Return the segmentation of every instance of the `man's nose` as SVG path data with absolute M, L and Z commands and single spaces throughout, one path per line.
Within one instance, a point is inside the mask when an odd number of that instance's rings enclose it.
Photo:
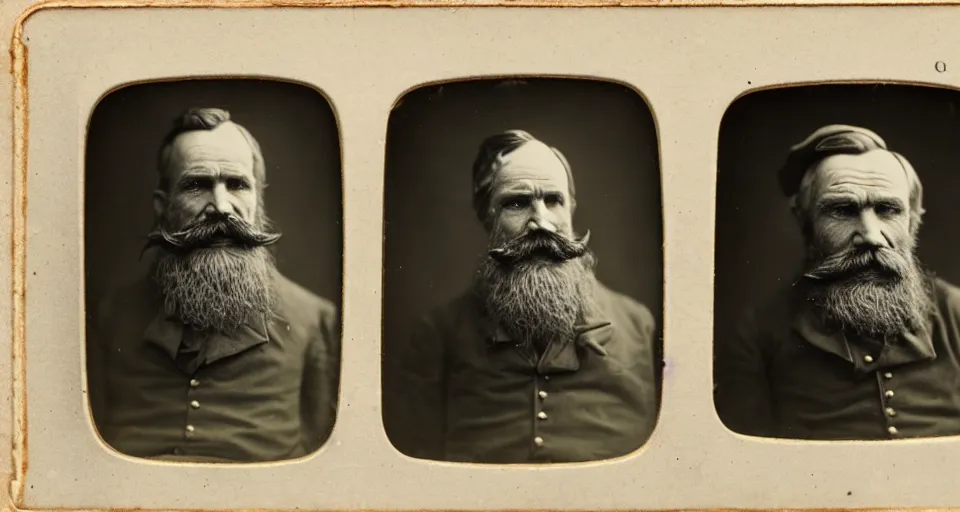
M 219 213 L 224 214 L 234 213 L 234 209 L 232 204 L 230 201 L 230 195 L 224 184 L 218 183 L 213 188 L 211 200 L 207 208 L 208 210 L 211 209 Z
M 553 221 L 550 218 L 550 214 L 543 200 L 535 200 L 532 204 L 533 212 L 530 219 L 527 224 L 528 230 L 534 230 L 539 229 L 551 232 L 556 232 L 557 228 Z
M 869 208 L 865 208 L 860 215 L 860 224 L 856 233 L 853 241 L 856 246 L 863 246 L 875 248 L 882 247 L 889 248 L 889 243 L 882 231 L 882 223 L 873 210 Z

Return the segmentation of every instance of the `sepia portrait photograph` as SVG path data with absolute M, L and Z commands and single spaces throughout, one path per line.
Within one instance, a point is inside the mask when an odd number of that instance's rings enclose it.
M 87 374 L 91 412 L 102 441 L 122 454 L 155 460 L 232 463 L 274 461 L 304 457 L 317 450 L 331 433 L 337 410 L 340 362 L 340 316 L 342 239 L 340 150 L 337 123 L 328 101 L 318 91 L 295 83 L 252 80 L 199 80 L 137 84 L 110 92 L 99 102 L 90 119 L 86 151 L 85 254 L 87 317 Z
M 959 186 L 960 91 L 913 85 L 833 84 L 789 87 L 748 93 L 731 104 L 720 129 L 718 169 L 715 322 L 716 408 L 723 423 L 735 432 L 753 436 L 807 440 L 892 440 L 960 435 L 960 248 L 954 235 L 960 212 L 955 193 Z
M 499 464 L 583 462 L 621 457 L 641 448 L 654 429 L 659 411 L 662 254 L 662 242 L 657 133 L 651 112 L 640 94 L 620 84 L 576 79 L 525 78 L 477 80 L 426 86 L 405 94 L 391 112 L 387 131 L 384 247 L 383 393 L 384 425 L 392 444 L 405 455 L 432 460 Z
M 9 174 L 0 166 L 10 204 L 0 223 L 10 269 L 0 280 L 1 338 L 9 339 L 9 357 L 0 359 L 0 380 L 8 383 L 8 421 L 0 421 L 0 509 L 33 511 L 228 510 L 392 511 L 411 510 L 808 510 L 929 509 L 960 504 L 954 466 L 960 458 L 960 217 L 960 63 L 960 0 L 929 7 L 756 5 L 767 0 L 730 0 L 686 9 L 688 1 L 602 0 L 574 8 L 568 0 L 459 0 L 324 2 L 309 0 L 65 0 L 29 7 L 30 0 L 0 0 L 11 58 L 9 122 L 0 131 L 12 143 Z

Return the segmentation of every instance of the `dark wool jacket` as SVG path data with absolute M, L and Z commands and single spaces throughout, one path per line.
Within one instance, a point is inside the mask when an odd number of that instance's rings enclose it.
M 191 371 L 178 364 L 181 343 L 199 337 L 177 320 L 163 314 L 162 300 L 151 280 L 143 279 L 108 296 L 99 309 L 99 318 L 88 328 L 90 398 L 97 427 L 104 441 L 119 452 L 139 457 L 245 462 L 281 460 L 299 457 L 318 449 L 331 433 L 336 413 L 339 386 L 340 342 L 336 309 L 332 303 L 317 296 L 277 273 L 276 284 L 278 299 L 273 316 L 248 322 L 235 336 L 214 335 Z
M 872 344 L 819 328 L 806 309 L 800 292 L 785 292 L 757 312 L 748 314 L 734 339 L 718 340 L 716 358 L 716 403 L 721 418 L 730 429 L 744 434 L 768 437 L 827 440 L 869 440 L 960 435 L 960 289 L 938 279 L 934 279 L 935 307 L 924 332 L 906 333 L 894 342 Z
M 415 457 L 448 461 L 490 463 L 534 463 L 591 461 L 627 455 L 645 444 L 656 423 L 659 404 L 660 349 L 654 317 L 644 305 L 596 283 L 596 307 L 583 313 L 575 339 L 554 340 L 541 358 L 507 338 L 483 315 L 479 297 L 469 293 L 425 316 L 395 372 L 396 377 L 383 389 L 390 412 L 386 424 L 391 439 L 402 452 Z

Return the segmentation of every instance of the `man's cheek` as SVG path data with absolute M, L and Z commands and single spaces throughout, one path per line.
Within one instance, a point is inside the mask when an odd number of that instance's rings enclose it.
M 832 252 L 846 248 L 851 238 L 850 234 L 851 230 L 850 226 L 843 222 L 830 219 L 823 219 L 818 224 L 816 229 L 818 242 L 822 249 Z
M 895 246 L 903 247 L 912 250 L 915 243 L 915 239 L 908 222 L 892 224 L 884 230 L 884 235 L 888 237 Z
M 513 215 L 507 212 L 501 212 L 498 217 L 496 224 L 495 230 L 499 236 L 509 238 L 516 236 L 522 224 L 522 221 L 519 216 Z
M 170 219 L 174 222 L 182 225 L 190 221 L 197 216 L 199 212 L 195 202 L 181 197 L 172 202 L 169 214 Z

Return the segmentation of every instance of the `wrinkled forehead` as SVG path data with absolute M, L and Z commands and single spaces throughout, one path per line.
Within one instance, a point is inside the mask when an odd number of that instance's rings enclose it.
M 172 143 L 169 158 L 169 169 L 178 172 L 193 168 L 213 167 L 226 165 L 235 171 L 252 173 L 254 165 L 253 149 L 248 141 L 235 124 L 227 122 L 211 130 L 198 130 L 186 132 L 176 137 Z
M 562 162 L 550 147 L 539 141 L 530 141 L 506 155 L 500 157 L 494 162 L 492 171 L 495 176 L 493 184 L 497 187 L 524 182 L 535 183 L 541 186 L 548 186 L 567 191 L 568 187 L 568 179 L 566 169 Z
M 909 197 L 909 179 L 903 165 L 892 153 L 882 150 L 875 150 L 860 154 L 841 154 L 828 157 L 817 163 L 811 171 L 813 180 L 814 194 L 818 196 L 827 193 L 837 193 L 848 192 L 858 194 L 878 194 L 891 195 L 905 199 Z

